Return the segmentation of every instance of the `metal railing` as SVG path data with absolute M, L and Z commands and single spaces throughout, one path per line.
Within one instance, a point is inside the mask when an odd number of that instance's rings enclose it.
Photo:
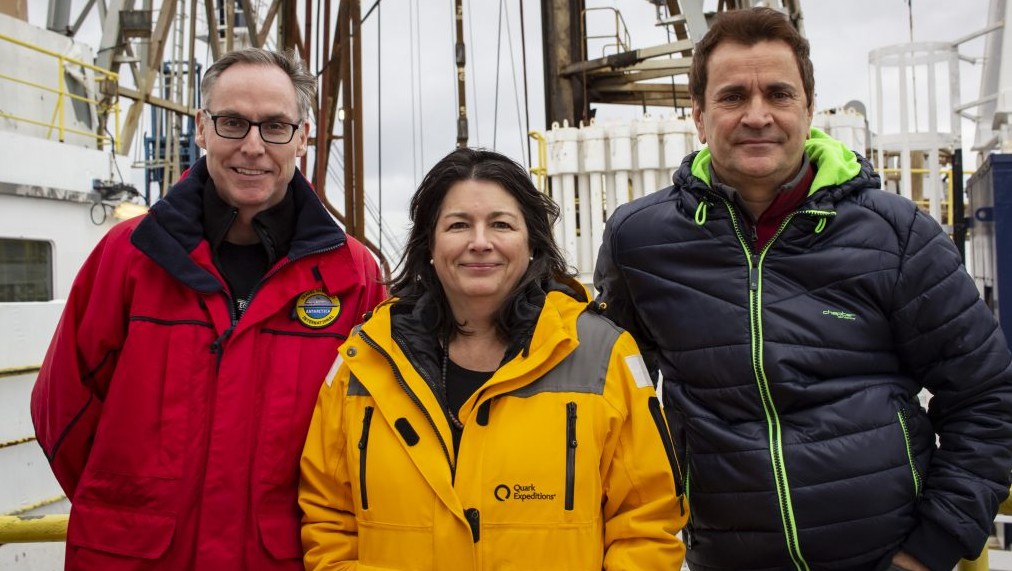
M 961 560 L 957 567 L 958 571 L 987 571 L 990 569 L 989 562 L 989 548 L 985 546 L 980 556 L 974 560 Z M 998 513 L 1001 515 L 1012 515 L 1012 493 L 1010 497 L 1000 504 Z
M 13 543 L 56 542 L 62 542 L 66 540 L 66 532 L 69 519 L 69 515 L 65 514 L 45 515 L 38 516 L 30 515 L 0 516 L 0 544 Z
M 952 225 L 954 216 L 953 205 L 953 200 L 954 182 L 951 169 L 940 169 L 937 174 L 946 175 L 947 186 L 947 190 L 941 205 L 947 213 L 945 219 L 949 225 Z M 881 175 L 894 174 L 902 175 L 903 169 L 897 168 L 886 168 L 882 169 L 876 169 L 876 172 Z M 930 199 L 924 198 L 913 202 L 926 211 L 930 208 Z M 923 175 L 930 174 L 931 170 L 923 168 L 910 168 L 909 173 L 916 175 Z M 970 170 L 964 170 L 964 176 L 972 175 L 975 171 Z
M 14 515 L 0 516 L 0 545 L 7 543 L 54 542 L 65 542 L 69 515 L 65 514 L 36 516 L 26 515 Z M 965 560 L 960 561 L 957 567 L 958 571 L 989 571 L 988 550 L 986 545 L 979 558 L 971 561 Z M 1012 515 L 1012 495 L 999 506 L 999 514 L 1006 515 Z M 55 497 L 52 503 L 63 500 L 65 496 Z M 32 510 L 42 506 L 32 506 Z
M 528 136 L 537 142 L 537 153 L 538 159 L 537 166 L 531 166 L 530 171 L 535 177 L 537 189 L 541 192 L 545 192 L 545 182 L 548 175 L 547 168 L 547 141 L 544 135 L 540 131 L 532 130 L 528 132 Z
M 47 137 L 51 137 L 54 130 L 58 133 L 58 141 L 65 142 L 67 133 L 93 138 L 99 146 L 109 142 L 115 142 L 116 152 L 121 152 L 121 141 L 113 141 L 111 136 L 71 128 L 66 125 L 65 110 L 68 100 L 79 101 L 95 107 L 102 113 L 112 110 L 115 120 L 115 133 L 120 132 L 120 111 L 117 92 L 113 89 L 110 101 L 105 102 L 68 92 L 65 79 L 67 65 L 79 66 L 94 73 L 97 86 L 107 85 L 118 86 L 118 74 L 83 61 L 43 48 L 0 33 L 0 39 L 20 47 L 55 58 L 56 62 L 56 88 L 17 77 L 4 73 L 0 73 L 0 79 L 57 95 L 55 107 L 48 122 L 29 117 L 20 116 L 0 110 L 0 117 L 19 122 L 48 128 Z

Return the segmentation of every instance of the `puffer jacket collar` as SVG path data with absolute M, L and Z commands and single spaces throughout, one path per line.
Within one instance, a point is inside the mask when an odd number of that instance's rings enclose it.
M 192 166 L 184 177 L 172 187 L 165 197 L 155 204 L 133 232 L 131 243 L 178 280 L 197 291 L 208 293 L 223 290 L 223 284 L 210 269 L 194 260 L 194 253 L 201 244 L 207 244 L 203 222 L 203 190 L 209 179 L 205 156 Z M 322 205 L 306 179 L 297 169 L 288 189 L 295 204 L 295 229 L 287 256 L 277 262 L 296 260 L 311 254 L 334 249 L 344 244 L 348 238 Z
M 835 210 L 835 205 L 845 197 L 861 189 L 880 186 L 880 179 L 870 162 L 860 155 L 818 129 L 813 128 L 804 148 L 816 172 L 808 197 L 801 208 L 831 212 Z M 714 192 L 711 188 L 710 167 L 712 157 L 708 147 L 687 156 L 673 176 L 673 192 L 688 191 L 699 200 L 705 200 L 708 194 Z

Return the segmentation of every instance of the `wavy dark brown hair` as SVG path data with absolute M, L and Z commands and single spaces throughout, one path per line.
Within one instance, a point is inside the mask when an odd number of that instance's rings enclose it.
M 399 272 L 390 283 L 391 293 L 407 302 L 414 302 L 427 292 L 433 294 L 438 317 L 433 327 L 443 339 L 463 332 L 462 325 L 455 320 L 441 283 L 430 261 L 436 224 L 445 197 L 450 188 L 458 182 L 469 180 L 487 181 L 497 184 L 517 200 L 528 231 L 528 243 L 533 259 L 525 272 L 498 310 L 495 321 L 498 334 L 505 341 L 520 313 L 518 305 L 526 299 L 526 294 L 533 285 L 546 290 L 551 281 L 574 275 L 568 268 L 563 254 L 554 240 L 552 228 L 559 216 L 560 209 L 549 196 L 537 190 L 524 167 L 504 155 L 485 149 L 459 148 L 448 154 L 427 173 L 411 200 L 409 213 L 412 226 L 404 255 L 399 265 Z

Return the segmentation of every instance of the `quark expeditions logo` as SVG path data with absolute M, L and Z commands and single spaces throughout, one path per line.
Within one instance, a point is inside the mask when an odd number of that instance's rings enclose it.
M 553 493 L 542 493 L 537 490 L 535 484 L 514 484 L 510 486 L 506 484 L 500 484 L 495 488 L 493 493 L 495 498 L 500 502 L 551 501 L 555 499 L 557 494 Z
M 321 288 L 302 293 L 296 302 L 295 311 L 297 317 L 302 324 L 313 329 L 325 327 L 337 319 L 341 311 L 341 302 L 337 296 L 327 296 Z

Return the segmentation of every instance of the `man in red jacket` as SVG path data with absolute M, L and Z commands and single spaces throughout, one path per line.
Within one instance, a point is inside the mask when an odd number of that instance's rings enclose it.
M 296 490 L 299 458 L 317 392 L 349 331 L 385 294 L 375 261 L 363 247 L 338 227 L 294 164 L 306 151 L 315 81 L 295 56 L 250 48 L 226 54 L 208 69 L 202 84 L 203 109 L 198 113 L 197 143 L 207 152 L 146 216 L 114 227 L 91 254 L 77 277 L 32 395 L 32 412 L 38 439 L 72 505 L 67 541 L 67 569 L 264 570 L 302 568 Z

